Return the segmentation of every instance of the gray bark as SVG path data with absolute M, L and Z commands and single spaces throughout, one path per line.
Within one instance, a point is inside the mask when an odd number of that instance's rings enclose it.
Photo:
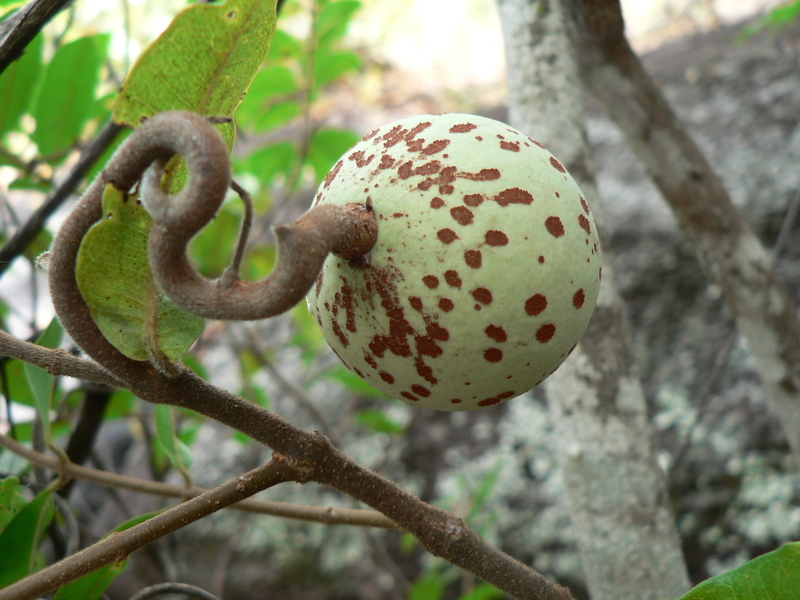
M 587 585 L 594 600 L 640 600 L 679 596 L 690 587 L 674 519 L 669 504 L 664 473 L 657 464 L 652 432 L 640 381 L 634 372 L 624 308 L 615 287 L 611 251 L 604 246 L 603 282 L 594 317 L 580 345 L 566 363 L 546 382 L 545 388 L 554 424 L 554 449 L 563 473 L 570 512 L 578 539 Z M 570 171 L 591 203 L 602 238 L 606 238 L 598 210 L 598 196 L 592 159 L 586 138 L 583 99 L 574 47 L 571 43 L 563 0 L 499 0 L 507 58 L 510 123 L 546 145 Z
M 709 280 L 720 285 L 728 308 L 735 319 L 737 327 L 754 359 L 761 379 L 770 397 L 796 459 L 800 462 L 800 326 L 792 299 L 772 269 L 771 258 L 732 201 L 725 186 L 680 122 L 624 37 L 624 24 L 618 0 L 581 0 L 578 13 L 581 76 L 588 87 L 626 137 L 629 145 L 669 204 Z

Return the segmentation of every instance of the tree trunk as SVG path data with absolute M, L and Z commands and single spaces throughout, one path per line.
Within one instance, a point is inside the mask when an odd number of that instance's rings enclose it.
M 606 242 L 603 251 L 603 283 L 594 316 L 581 343 L 570 358 L 544 385 L 554 422 L 554 447 L 564 478 L 568 503 L 580 548 L 587 585 L 594 600 L 644 600 L 682 595 L 690 585 L 668 496 L 664 474 L 658 465 L 642 387 L 633 367 L 624 307 L 615 288 L 611 253 Z M 569 170 L 591 203 L 602 238 L 606 239 L 598 209 L 598 196 L 591 153 L 586 139 L 584 109 L 577 60 L 569 29 L 566 0 L 498 0 L 506 47 L 511 124 L 547 146 Z
M 669 204 L 708 278 L 722 288 L 726 305 L 756 362 L 756 366 L 796 459 L 800 463 L 800 327 L 792 300 L 772 269 L 770 256 L 732 202 L 724 185 L 680 122 L 626 40 L 619 0 L 571 0 L 577 3 L 578 53 L 583 81 L 623 132 L 631 148 Z

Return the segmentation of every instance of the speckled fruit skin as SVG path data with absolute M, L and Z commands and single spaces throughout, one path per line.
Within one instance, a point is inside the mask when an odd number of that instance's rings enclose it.
M 371 202 L 378 221 L 378 241 L 364 260 L 348 261 L 330 255 L 307 300 L 331 347 L 349 367 L 378 390 L 414 406 L 443 410 L 470 410 L 497 404 L 537 386 L 563 362 L 585 331 L 596 301 L 601 275 L 599 243 L 589 205 L 563 166 L 536 141 L 500 122 L 467 114 L 422 115 L 391 123 L 366 136 L 338 161 L 321 185 L 313 203 Z

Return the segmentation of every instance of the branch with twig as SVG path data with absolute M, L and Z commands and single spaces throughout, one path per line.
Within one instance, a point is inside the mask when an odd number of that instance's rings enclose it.
M 197 497 L 209 491 L 203 488 L 181 486 L 127 476 L 102 470 L 95 469 L 60 460 L 35 451 L 4 435 L 0 435 L 0 446 L 25 459 L 29 462 L 57 473 L 64 479 L 79 479 L 99 484 L 106 487 L 123 489 L 170 498 L 185 499 Z M 397 525 L 376 511 L 360 509 L 343 509 L 328 507 L 306 506 L 283 502 L 269 501 L 257 499 L 249 499 L 233 504 L 232 509 L 330 525 L 342 524 L 389 529 L 397 529 Z
M 294 470 L 280 457 L 275 457 L 270 461 L 245 474 L 239 476 L 206 493 L 174 507 L 122 532 L 117 532 L 87 548 L 0 590 L 0 600 L 23 600 L 36 598 L 105 565 L 122 561 L 134 551 L 154 541 L 187 525 L 263 490 L 283 482 L 292 480 Z

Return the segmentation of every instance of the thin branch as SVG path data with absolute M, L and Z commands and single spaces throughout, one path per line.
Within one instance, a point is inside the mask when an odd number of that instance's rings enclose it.
M 293 471 L 282 457 L 276 456 L 270 461 L 247 473 L 237 477 L 208 492 L 165 511 L 125 531 L 113 534 L 87 548 L 17 582 L 0 590 L 0 600 L 32 600 L 103 566 L 124 560 L 134 551 L 154 541 L 187 525 L 277 484 L 292 480 Z
M 111 488 L 124 489 L 164 497 L 182 499 L 197 497 L 209 491 L 199 487 L 189 488 L 145 479 L 141 479 L 61 461 L 57 458 L 37 452 L 6 436 L 0 434 L 0 446 L 36 465 L 58 473 L 63 477 L 88 481 Z M 359 509 L 339 509 L 331 507 L 306 506 L 258 499 L 248 499 L 235 504 L 232 509 L 330 525 L 354 525 L 387 529 L 397 529 L 397 525 L 376 511 Z
M 244 207 L 244 212 L 236 245 L 236 249 L 230 265 L 223 273 L 218 283 L 219 287 L 228 287 L 236 281 L 240 280 L 241 274 L 241 265 L 247 245 L 254 217 L 254 207 L 251 195 L 240 185 L 235 180 L 231 180 L 231 188 L 239 195 Z
M 32 0 L 30 3 L 20 9 L 0 25 L 0 75 L 15 60 L 21 56 L 29 43 L 54 16 L 69 4 L 72 0 Z
M 68 376 L 91 382 L 117 387 L 124 387 L 122 381 L 115 377 L 95 362 L 77 357 L 62 349 L 51 349 L 29 342 L 17 339 L 6 332 L 0 330 L 0 356 L 9 356 L 38 366 L 55 376 Z
M 96 137 L 82 152 L 78 161 L 69 174 L 48 196 L 45 201 L 29 219 L 0 250 L 0 276 L 8 268 L 13 260 L 25 250 L 34 239 L 50 216 L 75 190 L 96 161 L 111 144 L 122 127 L 110 120 Z

